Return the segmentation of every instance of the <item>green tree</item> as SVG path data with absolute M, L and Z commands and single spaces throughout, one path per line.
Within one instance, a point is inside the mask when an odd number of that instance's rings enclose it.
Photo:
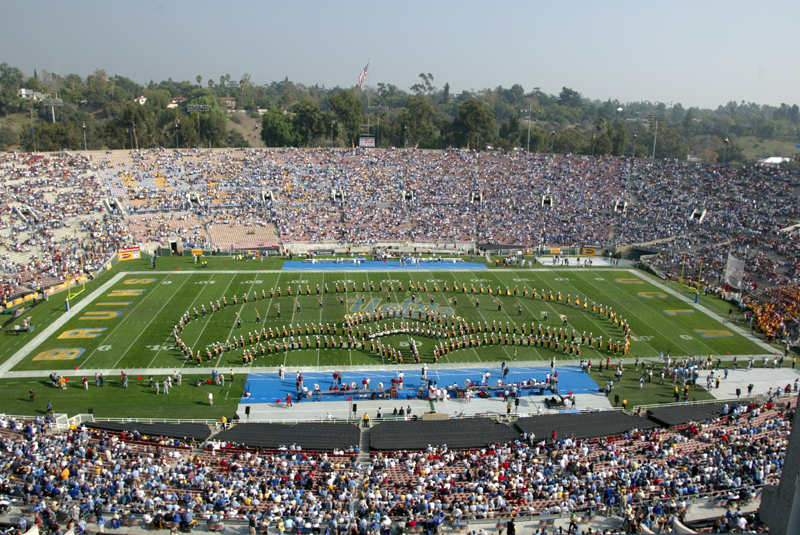
M 582 97 L 580 93 L 576 91 L 566 87 L 562 87 L 562 90 L 559 95 L 558 99 L 558 103 L 563 106 L 570 108 L 580 108 L 582 101 Z
M 39 123 L 34 126 L 35 136 L 35 144 L 34 141 L 34 135 L 27 132 L 23 133 L 20 137 L 21 147 L 26 151 L 33 151 L 34 147 L 39 151 L 80 150 L 82 142 L 80 130 L 72 122 L 66 121 L 59 121 L 55 123 Z
M 557 133 L 554 148 L 554 152 L 559 153 L 573 153 L 577 154 L 586 153 L 588 148 L 588 144 L 584 134 L 574 128 L 569 128 Z
M 22 85 L 24 77 L 22 71 L 15 67 L 10 66 L 5 62 L 0 65 L 0 91 L 2 91 L 4 95 L 9 96 L 15 95 L 18 90 Z
M 407 100 L 407 112 L 408 140 L 414 146 L 424 145 L 433 135 L 435 130 L 432 121 L 435 112 L 433 108 L 424 98 L 412 96 Z
M 0 146 L 3 150 L 7 150 L 8 146 L 16 145 L 19 141 L 19 135 L 12 127 L 4 126 L 0 128 Z
M 627 142 L 627 128 L 625 122 L 619 120 L 614 122 L 613 129 L 613 134 L 611 137 L 612 146 L 611 153 L 615 156 L 620 156 L 624 155 Z
M 356 145 L 358 138 L 359 130 L 362 120 L 362 115 L 363 103 L 349 90 L 345 90 L 334 94 L 329 97 L 329 103 L 337 119 L 342 126 L 347 137 L 348 144 L 352 146 Z
M 511 115 L 509 121 L 502 124 L 499 130 L 499 138 L 497 142 L 498 146 L 509 150 L 514 148 L 517 144 L 521 133 L 520 123 L 516 115 Z
M 200 118 L 201 128 L 200 133 L 204 146 L 219 147 L 224 146 L 227 129 L 227 116 L 226 112 L 217 107 L 212 107 L 207 114 L 201 114 Z
M 294 126 L 305 146 L 309 145 L 312 139 L 319 135 L 322 129 L 322 117 L 319 104 L 306 95 L 297 105 L 294 118 Z
M 226 144 L 230 147 L 245 148 L 250 146 L 249 142 L 244 138 L 243 134 L 238 129 L 232 129 L 227 132 L 225 139 Z
M 459 104 L 458 115 L 453 124 L 453 130 L 457 143 L 461 146 L 480 149 L 493 142 L 495 127 L 495 119 L 489 107 L 484 101 L 473 99 Z
M 261 138 L 267 147 L 284 147 L 297 146 L 299 137 L 295 130 L 291 118 L 281 110 L 277 109 L 272 109 L 263 114 L 262 121 Z

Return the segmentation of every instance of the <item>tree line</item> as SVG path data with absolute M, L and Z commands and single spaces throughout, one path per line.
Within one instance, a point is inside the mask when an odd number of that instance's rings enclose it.
M 76 74 L 61 76 L 45 72 L 26 77 L 21 70 L 4 63 L 0 67 L 0 148 L 18 146 L 23 150 L 80 150 L 85 142 L 88 149 L 172 148 L 177 147 L 245 147 L 249 145 L 238 129 L 229 129 L 225 97 L 234 97 L 237 108 L 260 120 L 261 138 L 267 147 L 357 147 L 359 134 L 373 134 L 379 147 L 458 148 L 507 150 L 686 159 L 691 154 L 702 160 L 746 163 L 738 138 L 751 135 L 759 140 L 778 139 L 798 144 L 799 105 L 766 106 L 754 103 L 730 102 L 713 110 L 675 104 L 592 100 L 565 86 L 556 96 L 534 88 L 527 92 L 519 85 L 453 93 L 448 83 L 439 88 L 432 73 L 421 73 L 417 82 L 406 91 L 390 83 L 348 88 L 301 85 L 286 79 L 263 85 L 253 84 L 248 73 L 233 81 L 229 74 L 178 82 L 171 79 L 141 85 L 121 75 L 110 76 L 101 68 L 84 78 Z M 52 109 L 42 102 L 18 97 L 18 89 L 23 88 L 60 97 L 64 105 Z M 12 118 L 30 114 L 33 132 L 28 124 L 15 124 Z M 175 107 L 169 104 L 174 97 L 186 97 Z M 144 106 L 133 101 L 138 96 L 146 99 Z

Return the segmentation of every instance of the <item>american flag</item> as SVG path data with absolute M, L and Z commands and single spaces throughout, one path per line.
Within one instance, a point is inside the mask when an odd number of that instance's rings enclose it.
M 361 87 L 369 71 L 369 62 L 364 68 L 359 75 L 358 80 L 359 86 Z

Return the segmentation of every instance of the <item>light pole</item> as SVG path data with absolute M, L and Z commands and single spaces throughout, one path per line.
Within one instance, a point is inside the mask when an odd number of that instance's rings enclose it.
M 82 126 L 83 131 L 84 145 L 84 151 L 86 151 L 88 150 L 86 137 L 86 126 L 84 123 Z
M 655 114 L 648 116 L 648 119 L 655 119 L 654 141 L 653 145 L 652 158 L 655 159 L 656 146 L 657 138 L 658 123 L 659 119 L 664 120 L 665 116 L 661 114 Z
M 727 136 L 724 141 L 724 145 L 723 160 L 723 165 L 725 165 L 726 161 L 726 157 L 727 147 L 729 143 L 729 139 Z
M 404 125 L 404 149 L 407 149 L 407 125 Z
M 633 152 L 632 156 L 635 160 L 635 150 L 636 146 L 637 134 L 634 134 L 633 148 Z
M 530 138 L 531 124 L 532 102 L 529 102 L 528 119 L 527 140 L 527 146 L 526 150 L 529 155 L 530 152 Z
M 201 148 L 200 125 L 200 113 L 206 113 L 210 110 L 210 105 L 200 104 L 187 105 L 187 111 L 192 112 L 197 112 L 198 126 L 198 148 Z
M 551 145 L 551 149 L 550 153 L 553 154 L 554 154 L 554 145 L 555 135 L 556 133 L 554 129 L 552 132 Z
M 180 149 L 179 148 L 179 125 L 180 121 L 178 120 L 175 125 L 176 145 L 176 150 Z
M 42 103 L 45 107 L 50 106 L 52 115 L 52 122 L 55 123 L 55 118 L 54 107 L 63 107 L 63 99 L 57 98 L 51 98 L 43 99 Z

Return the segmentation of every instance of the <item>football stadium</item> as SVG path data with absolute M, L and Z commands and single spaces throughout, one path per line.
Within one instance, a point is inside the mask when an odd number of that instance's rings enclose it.
M 797 234 L 781 230 L 799 217 L 797 176 L 776 169 L 716 167 L 673 161 L 462 151 L 233 149 L 211 150 L 13 154 L 0 156 L 7 197 L 3 288 L 2 391 L 3 491 L 41 514 L 42 528 L 72 519 L 72 529 L 149 529 L 191 529 L 203 517 L 202 529 L 318 533 L 326 530 L 419 533 L 474 531 L 655 532 L 662 529 L 704 530 L 732 510 L 752 525 L 781 479 L 797 397 Z M 758 199 L 758 214 L 719 201 L 720 188 L 735 198 Z M 669 192 L 678 189 L 688 197 L 678 208 Z M 52 475 L 30 479 L 31 470 Z

